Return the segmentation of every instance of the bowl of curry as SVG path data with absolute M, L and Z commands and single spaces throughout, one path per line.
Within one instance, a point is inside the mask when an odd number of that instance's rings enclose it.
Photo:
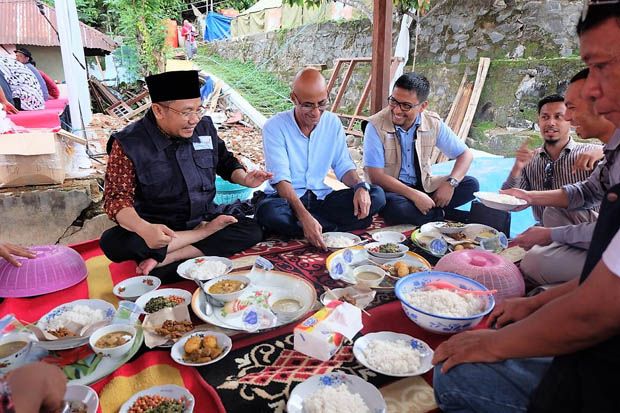
M 215 278 L 204 284 L 203 289 L 207 296 L 214 305 L 223 305 L 228 302 L 234 301 L 247 289 L 251 282 L 249 278 L 245 276 L 229 274 Z

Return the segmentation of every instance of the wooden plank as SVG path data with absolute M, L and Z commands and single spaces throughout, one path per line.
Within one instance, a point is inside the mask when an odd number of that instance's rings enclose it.
M 445 119 L 445 123 L 449 125 L 452 120 L 453 115 L 454 117 L 454 113 L 456 110 L 456 108 L 462 97 L 466 80 L 467 79 L 467 75 L 466 71 L 465 71 L 462 79 L 458 89 L 457 88 L 457 93 L 449 111 L 449 112 Z
M 480 59 L 479 68 L 474 86 L 464 119 L 461 125 L 458 136 L 463 142 L 467 137 L 470 129 L 476 112 L 479 101 L 487 76 L 490 63 L 490 58 L 484 57 Z
M 329 94 L 334 86 L 335 83 L 339 74 L 343 61 L 342 59 L 336 59 L 336 64 L 333 71 L 327 86 L 327 92 L 329 96 Z
M 392 26 L 393 0 L 374 0 L 373 17 L 372 51 L 371 92 L 371 114 L 379 112 L 385 104 L 389 92 L 392 43 Z
M 209 108 L 210 113 L 213 113 L 215 111 L 220 95 L 222 87 L 222 82 L 218 81 L 215 85 L 212 95 L 210 103 Z
M 351 60 L 342 82 L 340 86 L 336 97 L 332 105 L 331 111 L 336 112 L 342 98 L 347 89 L 348 84 L 352 76 L 355 67 L 357 62 L 355 60 Z

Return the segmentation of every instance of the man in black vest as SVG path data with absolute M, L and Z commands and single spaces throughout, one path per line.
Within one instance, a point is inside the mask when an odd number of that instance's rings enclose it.
M 456 335 L 438 347 L 435 353 L 434 390 L 440 408 L 445 412 L 507 412 L 520 411 L 541 412 L 620 412 L 620 376 L 617 372 L 620 367 L 620 184 L 617 175 L 619 147 L 606 148 L 605 160 L 600 168 L 601 183 L 606 191 L 581 277 L 533 297 L 508 300 L 498 305 L 489 318 L 500 329 L 471 331 Z M 585 18 L 576 27 L 580 38 L 580 53 L 590 72 L 582 92 L 584 98 L 593 99 L 596 111 L 612 122 L 617 128 L 613 139 L 620 139 L 620 8 L 619 1 L 586 2 Z
M 133 260 L 138 262 L 137 274 L 147 274 L 156 267 L 203 255 L 228 256 L 252 246 L 262 239 L 262 231 L 255 221 L 245 217 L 246 209 L 244 204 L 218 205 L 214 203 L 216 174 L 229 181 L 249 187 L 257 187 L 272 175 L 263 171 L 247 172 L 219 138 L 212 122 L 201 105 L 198 73 L 194 71 L 176 71 L 150 76 L 146 80 L 153 105 L 143 118 L 111 136 L 108 145 L 109 158 L 105 180 L 104 205 L 107 215 L 119 224 L 102 234 L 100 245 L 106 256 L 114 262 Z

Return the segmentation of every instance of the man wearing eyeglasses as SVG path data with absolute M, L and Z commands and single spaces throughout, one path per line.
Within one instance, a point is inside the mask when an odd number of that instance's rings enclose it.
M 214 203 L 216 173 L 226 180 L 249 187 L 257 187 L 272 175 L 262 171 L 247 172 L 218 136 L 210 117 L 203 117 L 205 110 L 201 105 L 199 80 L 197 71 L 177 71 L 148 76 L 146 80 L 153 105 L 145 116 L 112 136 L 108 143 L 109 158 L 105 178 L 104 207 L 109 217 L 119 224 L 102 234 L 100 245 L 106 256 L 114 262 L 133 260 L 138 262 L 137 274 L 148 274 L 156 267 L 203 255 L 228 256 L 254 245 L 262 239 L 262 231 L 258 224 L 244 215 L 253 212 L 246 204 L 218 205 Z
M 620 412 L 620 377 L 617 373 L 620 366 L 620 229 L 620 180 L 615 176 L 604 190 L 600 212 L 581 277 L 532 297 L 505 300 L 497 305 L 489 319 L 499 328 L 463 332 L 450 338 L 435 350 L 433 361 L 436 365 L 433 386 L 439 407 L 444 412 L 559 412 L 566 413 L 589 412 Z M 586 1 L 586 16 L 577 26 L 580 42 L 580 55 L 589 68 L 589 74 L 582 90 L 583 97 L 594 100 L 594 109 L 620 128 L 620 42 L 620 1 Z M 616 131 L 605 149 L 605 162 L 618 162 L 618 150 L 610 147 L 620 140 L 620 129 Z
M 295 106 L 293 110 L 282 112 L 269 119 L 263 129 L 263 143 L 266 167 L 274 175 L 266 192 L 267 196 L 257 205 L 256 218 L 262 226 L 271 232 L 294 238 L 303 236 L 316 247 L 327 249 L 321 232 L 346 231 L 366 228 L 371 224 L 372 218 L 385 204 L 383 189 L 368 184 L 359 177 L 347 147 L 345 134 L 341 122 L 335 114 L 326 111 L 328 104 L 327 86 L 324 78 L 318 70 L 307 68 L 300 71 L 293 81 L 291 99 Z M 323 181 L 331 168 L 336 176 L 349 189 L 334 190 Z
M 416 73 L 408 73 L 401 76 L 395 83 L 393 93 L 388 99 L 388 106 L 370 118 L 365 131 L 364 146 L 364 163 L 366 172 L 371 182 L 383 188 L 386 193 L 386 206 L 380 213 L 388 224 L 411 224 L 418 225 L 447 218 L 461 221 L 465 220 L 464 214 L 458 212 L 454 209 L 474 199 L 473 193 L 479 190 L 478 180 L 466 175 L 473 158 L 468 148 L 440 118 L 436 113 L 427 110 L 430 85 L 425 77 Z M 456 161 L 450 176 L 431 176 L 432 154 L 435 147 Z

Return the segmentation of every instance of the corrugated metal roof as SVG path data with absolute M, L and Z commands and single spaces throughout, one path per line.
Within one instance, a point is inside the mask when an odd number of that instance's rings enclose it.
M 42 6 L 53 27 L 40 12 L 35 0 L 0 0 L 0 44 L 32 45 L 41 46 L 60 46 L 56 31 L 56 13 L 54 9 L 44 4 Z M 116 48 L 116 43 L 108 36 L 80 22 L 82 38 L 85 49 L 100 49 L 106 52 L 110 52 Z

